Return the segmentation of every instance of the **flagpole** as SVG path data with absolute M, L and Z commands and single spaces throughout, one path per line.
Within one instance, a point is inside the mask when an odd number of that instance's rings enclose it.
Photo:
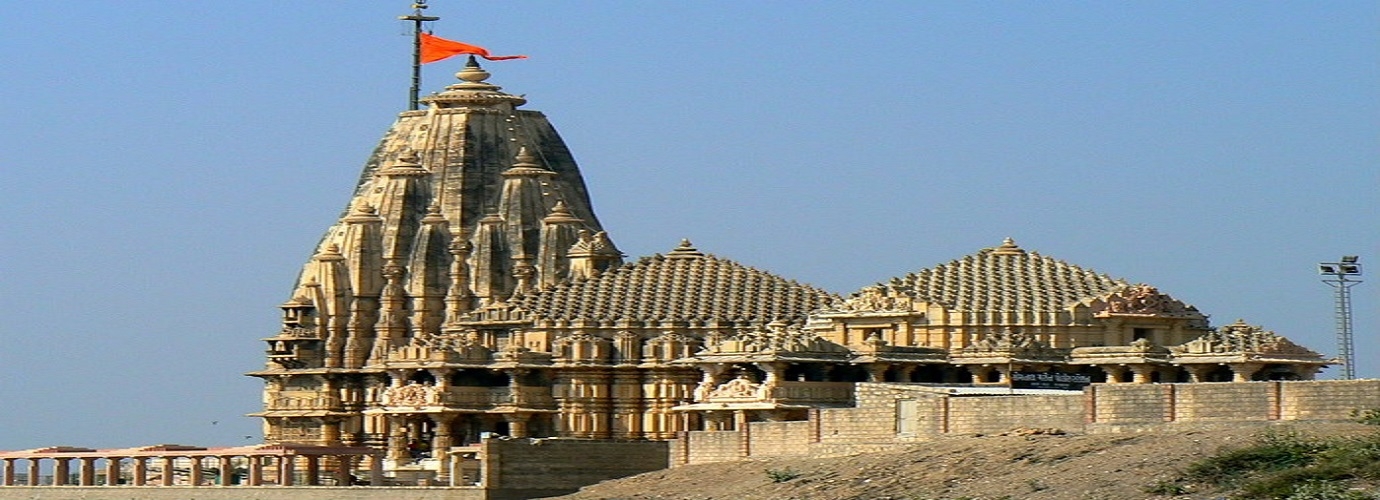
M 427 8 L 426 0 L 416 0 L 412 5 L 414 10 L 412 14 L 407 16 L 399 16 L 399 20 L 413 21 L 414 26 L 413 37 L 412 78 L 409 97 L 409 110 L 417 110 L 418 106 L 421 81 L 421 43 L 422 23 L 428 21 L 437 21 L 440 17 L 423 15 L 423 10 Z

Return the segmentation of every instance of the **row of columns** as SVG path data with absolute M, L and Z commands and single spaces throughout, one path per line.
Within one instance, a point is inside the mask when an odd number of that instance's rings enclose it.
M 193 461 L 188 473 L 188 486 L 201 486 L 204 480 L 203 461 L 208 456 L 180 456 L 134 457 L 111 456 L 107 457 L 27 457 L 27 476 L 24 486 L 40 486 L 42 460 L 54 460 L 52 486 L 76 485 L 81 486 L 96 486 L 95 464 L 97 460 L 105 460 L 105 486 L 118 485 L 123 475 L 122 464 L 125 459 L 132 460 L 129 485 L 148 486 L 150 458 L 158 460 L 162 475 L 157 486 L 174 486 L 176 459 L 187 458 Z M 274 482 L 282 486 L 294 486 L 297 455 L 255 456 L 248 456 L 248 475 L 243 484 L 249 486 L 264 485 L 265 460 L 275 460 L 278 465 Z M 350 485 L 354 462 L 358 455 L 335 455 L 336 460 L 334 473 L 337 485 Z M 231 486 L 234 474 L 234 455 L 215 456 L 219 473 L 216 486 Z M 305 463 L 306 485 L 319 485 L 321 455 L 299 455 Z M 17 458 L 3 458 L 3 471 L 0 475 L 0 486 L 17 486 Z M 371 484 L 381 484 L 382 475 L 381 462 L 375 459 L 370 461 Z M 79 471 L 76 484 L 70 481 L 72 460 L 79 460 Z

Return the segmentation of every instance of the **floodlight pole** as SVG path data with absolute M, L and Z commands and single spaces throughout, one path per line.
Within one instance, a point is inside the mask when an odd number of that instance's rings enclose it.
M 440 17 L 423 15 L 423 10 L 427 8 L 426 0 L 416 0 L 412 5 L 414 12 L 407 16 L 399 16 L 398 20 L 413 21 L 413 34 L 412 82 L 410 89 L 409 110 L 418 110 L 419 96 L 421 82 L 421 44 L 422 22 L 439 21 Z
M 1356 256 L 1343 256 L 1340 262 L 1325 262 L 1319 264 L 1319 271 L 1324 277 L 1322 281 L 1335 289 L 1335 317 L 1339 357 L 1343 363 L 1342 379 L 1347 380 L 1355 379 L 1355 364 L 1354 341 L 1352 326 L 1351 299 L 1350 288 L 1362 282 L 1362 280 L 1348 277 L 1361 275 L 1361 268 Z

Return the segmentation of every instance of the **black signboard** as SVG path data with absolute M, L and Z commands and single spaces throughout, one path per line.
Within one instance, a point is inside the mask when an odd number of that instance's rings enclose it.
M 1092 376 L 1088 374 L 1051 372 L 1012 372 L 1011 377 L 1011 387 L 1015 389 L 1047 389 L 1070 390 L 1081 390 L 1092 383 Z

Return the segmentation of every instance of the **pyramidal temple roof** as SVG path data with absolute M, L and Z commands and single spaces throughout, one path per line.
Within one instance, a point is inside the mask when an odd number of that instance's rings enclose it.
M 1023 249 L 1008 237 L 1000 246 L 983 250 L 948 263 L 893 279 L 882 286 L 889 292 L 903 294 L 916 300 L 942 305 L 952 311 L 1062 311 L 1077 303 L 1095 300 L 1132 285 L 1128 282 L 1111 278 L 1105 275 Z
M 775 321 L 802 322 L 810 312 L 838 301 L 840 297 L 827 291 L 786 279 L 770 273 L 700 252 L 687 240 L 668 254 L 649 256 L 586 280 L 577 280 L 521 298 L 520 306 L 538 319 L 564 320 L 633 321 L 730 322 L 738 325 L 765 324 Z

